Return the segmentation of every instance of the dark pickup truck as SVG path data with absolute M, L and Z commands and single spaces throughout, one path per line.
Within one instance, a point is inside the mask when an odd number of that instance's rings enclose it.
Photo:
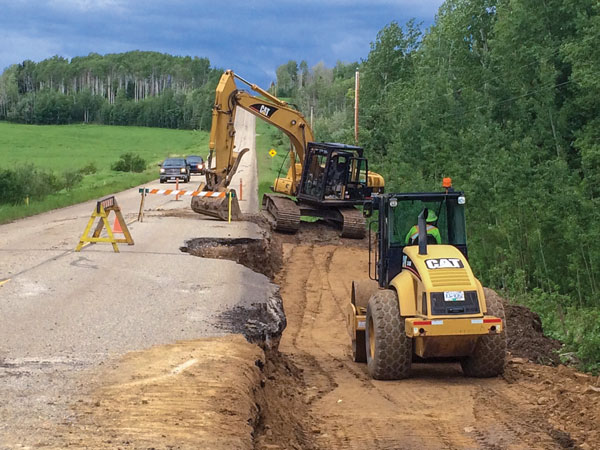
M 168 181 L 175 181 L 179 179 L 186 183 L 190 181 L 190 172 L 188 164 L 184 158 L 167 158 L 160 166 L 160 183 L 164 183 Z
M 193 174 L 203 174 L 204 172 L 204 162 L 202 156 L 190 155 L 185 157 L 188 165 L 190 169 L 190 173 Z

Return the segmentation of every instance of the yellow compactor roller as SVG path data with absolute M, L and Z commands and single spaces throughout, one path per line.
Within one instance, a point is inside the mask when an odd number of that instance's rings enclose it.
M 348 329 L 352 342 L 354 361 L 367 363 L 370 375 L 377 380 L 400 379 L 409 377 L 413 361 L 443 360 L 454 359 L 460 361 L 465 376 L 492 377 L 502 373 L 505 365 L 506 341 L 505 319 L 503 305 L 495 299 L 486 299 L 481 283 L 474 275 L 468 262 L 464 210 L 465 198 L 462 192 L 454 192 L 446 178 L 447 191 L 440 193 L 414 193 L 377 195 L 365 207 L 366 212 L 378 211 L 377 243 L 370 245 L 369 279 L 353 282 L 351 301 L 348 310 Z

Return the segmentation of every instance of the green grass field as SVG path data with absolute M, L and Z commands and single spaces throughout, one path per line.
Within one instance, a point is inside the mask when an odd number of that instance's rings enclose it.
M 88 200 L 101 197 L 107 194 L 120 191 L 158 178 L 158 164 L 166 157 L 193 154 L 204 156 L 208 153 L 208 133 L 196 131 L 138 127 L 127 127 L 88 125 L 42 126 L 14 124 L 0 122 L 0 169 L 10 169 L 20 166 L 32 165 L 46 171 L 51 171 L 59 175 L 68 170 L 78 170 L 91 163 L 97 167 L 97 173 L 85 176 L 80 184 L 70 191 L 63 191 L 49 196 L 38 202 L 30 202 L 29 206 L 24 205 L 0 205 L 0 223 Z M 148 162 L 147 169 L 142 173 L 127 173 L 111 171 L 110 167 L 123 153 L 136 153 Z
M 258 169 L 259 183 L 258 192 L 259 204 L 262 204 L 262 196 L 266 193 L 271 193 L 271 187 L 274 181 L 278 176 L 285 177 L 289 167 L 288 153 L 290 144 L 289 138 L 276 128 L 260 120 L 256 120 L 256 148 Z M 314 222 L 318 220 L 316 217 L 302 216 L 300 220 L 308 222 Z M 277 153 L 273 158 L 269 153 L 269 149 L 274 149 Z
M 289 162 L 287 158 L 289 147 L 289 139 L 281 131 L 261 120 L 256 119 L 256 148 L 259 182 L 258 192 L 260 204 L 263 194 L 272 192 L 270 188 L 277 176 L 285 177 L 289 167 Z M 277 153 L 274 157 L 270 157 L 269 150 L 274 149 Z

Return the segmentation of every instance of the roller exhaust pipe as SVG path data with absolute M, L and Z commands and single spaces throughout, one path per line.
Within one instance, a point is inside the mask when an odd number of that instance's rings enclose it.
M 428 208 L 424 208 L 418 217 L 418 237 L 419 255 L 427 255 L 427 229 L 426 218 L 428 215 Z

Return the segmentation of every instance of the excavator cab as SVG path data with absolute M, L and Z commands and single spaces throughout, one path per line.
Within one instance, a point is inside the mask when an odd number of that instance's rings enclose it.
M 363 156 L 363 148 L 341 144 L 309 142 L 307 148 L 304 167 L 297 197 L 303 201 L 317 203 L 325 203 L 340 206 L 361 204 L 366 198 L 370 197 L 372 190 L 368 185 L 368 162 Z

